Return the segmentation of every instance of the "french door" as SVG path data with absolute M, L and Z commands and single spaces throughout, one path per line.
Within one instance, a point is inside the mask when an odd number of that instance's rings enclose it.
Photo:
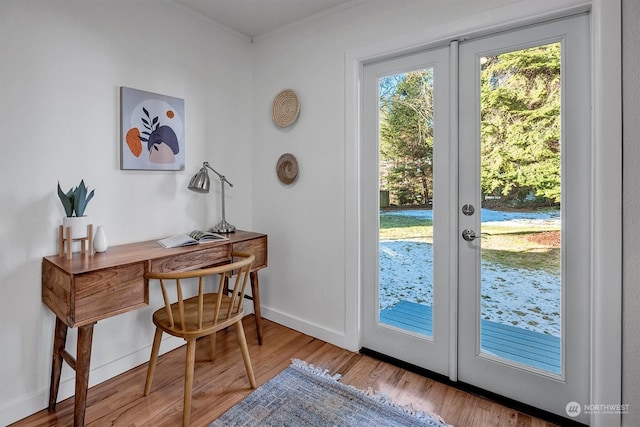
M 581 15 L 458 43 L 365 66 L 363 80 L 364 123 L 363 180 L 364 273 L 363 346 L 376 351 L 556 414 L 588 423 L 588 416 L 569 411 L 573 402 L 588 402 L 589 354 L 591 163 L 589 17 Z
M 448 190 L 447 145 L 449 128 L 438 123 L 448 123 L 450 65 L 448 48 L 444 47 L 392 60 L 368 65 L 364 77 L 365 90 L 363 94 L 365 116 L 371 119 L 364 129 L 365 140 L 371 143 L 365 150 L 363 172 L 371 194 L 364 201 L 364 228 L 371 231 L 364 233 L 364 248 L 371 267 L 363 271 L 365 283 L 378 285 L 365 288 L 364 323 L 365 348 L 380 349 L 386 354 L 419 366 L 427 366 L 431 370 L 448 376 L 450 335 L 449 325 L 448 266 L 448 235 L 456 223 L 447 212 L 450 194 Z M 410 251 L 398 246 L 395 238 L 381 239 L 379 208 L 380 188 L 380 168 L 390 168 L 396 166 L 381 162 L 379 137 L 390 114 L 392 109 L 405 109 L 406 116 L 413 116 L 413 123 L 407 125 L 414 128 L 422 126 L 428 130 L 422 132 L 416 149 L 425 160 L 418 159 L 411 167 L 420 170 L 425 179 L 434 181 L 432 195 L 422 194 L 426 204 L 431 197 L 433 206 L 431 217 L 416 221 L 416 226 L 409 238 Z M 418 314 L 405 320 L 394 314 L 393 307 L 410 301 L 408 308 Z M 407 105 L 408 95 L 402 94 L 414 86 L 419 93 L 421 105 Z M 407 155 L 398 161 L 398 167 L 404 167 Z M 400 116 L 399 121 L 412 119 Z M 415 110 L 420 110 L 416 120 Z M 405 295 L 408 290 L 412 296 Z

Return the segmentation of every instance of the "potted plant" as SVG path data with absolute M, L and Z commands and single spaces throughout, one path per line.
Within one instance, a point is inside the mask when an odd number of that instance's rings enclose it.
M 87 224 L 88 220 L 84 213 L 88 202 L 93 198 L 95 189 L 90 192 L 82 179 L 80 183 L 77 187 L 71 189 L 65 193 L 62 190 L 59 183 L 57 189 L 58 195 L 65 211 L 66 217 L 63 218 L 63 226 L 65 230 L 69 226 L 72 231 L 72 239 L 76 239 L 86 237 L 87 233 Z

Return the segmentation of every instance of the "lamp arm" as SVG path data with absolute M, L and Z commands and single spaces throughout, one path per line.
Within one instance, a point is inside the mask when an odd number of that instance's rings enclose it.
M 209 165 L 209 163 L 205 161 L 203 164 L 203 166 L 209 169 L 215 173 L 220 179 L 223 183 L 225 182 L 231 187 L 233 187 L 233 184 L 232 184 L 228 181 L 224 175 L 222 175 L 219 173 Z

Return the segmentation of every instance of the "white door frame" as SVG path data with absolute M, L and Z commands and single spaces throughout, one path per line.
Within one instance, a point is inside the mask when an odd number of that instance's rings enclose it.
M 363 65 L 374 60 L 436 46 L 473 35 L 485 34 L 538 22 L 587 10 L 591 10 L 592 32 L 593 81 L 592 85 L 593 107 L 593 166 L 594 171 L 592 225 L 593 245 L 592 262 L 591 379 L 590 392 L 592 404 L 621 404 L 622 291 L 622 176 L 621 71 L 621 0 L 536 0 L 527 3 L 526 9 L 521 2 L 427 29 L 421 32 L 366 47 L 350 50 L 345 53 L 345 250 L 346 257 L 345 288 L 345 333 L 347 346 L 355 351 L 361 347 L 362 241 L 361 221 L 362 185 L 361 181 L 362 125 L 361 82 Z M 591 426 L 618 426 L 621 422 L 620 414 L 591 413 Z

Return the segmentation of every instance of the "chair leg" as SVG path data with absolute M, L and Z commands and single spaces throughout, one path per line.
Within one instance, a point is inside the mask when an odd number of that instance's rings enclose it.
M 160 328 L 156 328 L 154 339 L 152 347 L 152 352 L 150 358 L 144 391 L 144 395 L 147 396 L 150 392 L 151 387 L 155 370 L 157 360 L 163 332 Z
M 196 340 L 189 340 L 187 343 L 187 348 L 185 370 L 184 395 L 183 414 L 183 427 L 188 427 L 190 423 L 191 400 L 195 360 L 196 346 Z
M 240 347 L 245 367 L 250 384 L 252 388 L 256 389 L 256 384 L 249 353 L 245 335 L 242 323 L 242 320 L 236 322 L 235 326 L 238 343 Z
M 216 339 L 217 335 L 216 332 L 215 332 L 210 335 L 210 358 L 212 362 L 215 361 L 216 355 Z

